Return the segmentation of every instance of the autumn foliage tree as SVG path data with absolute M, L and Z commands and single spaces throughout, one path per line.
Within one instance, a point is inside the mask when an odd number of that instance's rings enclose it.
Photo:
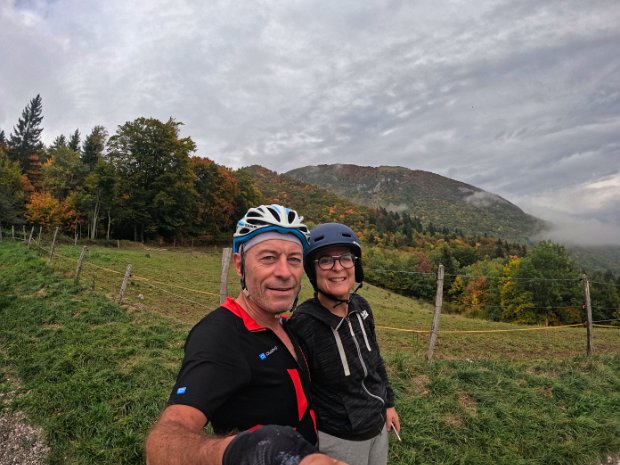
M 130 228 L 134 240 L 139 241 L 161 237 L 167 240 L 172 240 L 188 228 L 195 216 L 196 206 L 196 192 L 194 186 L 194 178 L 189 161 L 189 155 L 195 151 L 195 143 L 189 138 L 179 138 L 179 123 L 171 118 L 165 123 L 153 118 L 138 118 L 119 127 L 116 134 L 109 138 L 107 158 L 114 168 L 117 179 L 116 191 L 117 217 L 119 222 Z
M 31 195 L 29 201 L 26 206 L 26 217 L 29 223 L 40 226 L 48 230 L 64 224 L 70 224 L 75 218 L 75 213 L 69 204 L 56 198 L 49 192 L 36 192 Z

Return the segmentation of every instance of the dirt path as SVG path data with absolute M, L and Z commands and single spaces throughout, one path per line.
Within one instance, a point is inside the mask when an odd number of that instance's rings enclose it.
M 43 440 L 43 435 L 40 429 L 33 427 L 27 423 L 25 415 L 21 412 L 5 412 L 0 415 L 0 465 L 43 465 L 48 449 Z

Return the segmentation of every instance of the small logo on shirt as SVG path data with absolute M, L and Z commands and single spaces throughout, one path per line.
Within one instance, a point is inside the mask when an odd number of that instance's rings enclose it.
M 368 312 L 365 310 L 364 309 L 361 313 L 362 318 L 365 319 L 369 316 Z
M 269 356 L 275 352 L 278 348 L 278 346 L 274 346 L 273 348 L 267 351 L 260 354 L 259 353 L 259 358 L 260 360 L 264 360 Z
M 179 387 L 176 391 L 176 393 L 177 395 L 181 395 L 186 393 L 187 387 Z

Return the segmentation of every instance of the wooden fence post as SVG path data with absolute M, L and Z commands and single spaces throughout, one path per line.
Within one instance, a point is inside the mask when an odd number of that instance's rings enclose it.
M 26 229 L 25 225 L 26 224 L 22 225 L 22 231 L 24 244 L 28 243 L 27 242 Z
M 584 286 L 585 301 L 586 307 L 586 316 L 587 320 L 586 324 L 587 342 L 586 347 L 588 356 L 592 355 L 593 351 L 593 330 L 592 313 L 589 282 L 587 275 L 584 272 L 583 276 Z
M 0 222 L 0 241 L 2 241 L 2 226 Z
M 224 248 L 223 250 L 221 262 L 220 292 L 220 305 L 224 302 L 228 294 L 228 277 L 230 264 L 232 253 L 232 248 Z
M 121 287 L 118 298 L 118 304 L 122 304 L 122 303 L 126 289 L 127 284 L 131 275 L 131 272 L 132 266 L 130 263 L 127 267 Z
M 41 256 L 41 242 L 42 230 L 42 226 L 40 226 L 39 229 L 38 237 L 37 242 L 37 255 Z
M 30 248 L 31 243 L 34 231 L 34 226 L 32 226 L 31 230 L 27 243 L 27 247 Z
M 55 245 L 56 240 L 58 231 L 59 230 L 59 226 L 57 226 L 55 230 L 52 242 L 50 249 L 50 253 L 48 261 L 48 264 L 51 264 L 53 256 Z
M 435 302 L 435 308 L 430 337 L 428 349 L 426 355 L 426 360 L 430 361 L 432 358 L 438 335 L 440 323 L 440 317 L 442 308 L 443 294 L 444 268 L 442 264 L 439 264 L 438 271 L 437 286 Z
M 15 228 L 13 224 L 11 227 L 11 235 L 13 241 L 15 238 Z
M 80 275 L 83 262 L 87 250 L 87 246 L 83 246 L 77 265 L 76 270 L 75 277 L 74 281 L 77 285 L 79 282 Z

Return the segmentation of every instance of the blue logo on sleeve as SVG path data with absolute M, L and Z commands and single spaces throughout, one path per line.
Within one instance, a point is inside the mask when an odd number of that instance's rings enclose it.
M 186 393 L 187 387 L 179 387 L 176 391 L 176 393 L 177 395 L 181 395 Z
M 261 360 L 265 360 L 267 357 L 268 356 L 264 353 L 260 353 L 262 354 L 259 354 L 259 359 Z

